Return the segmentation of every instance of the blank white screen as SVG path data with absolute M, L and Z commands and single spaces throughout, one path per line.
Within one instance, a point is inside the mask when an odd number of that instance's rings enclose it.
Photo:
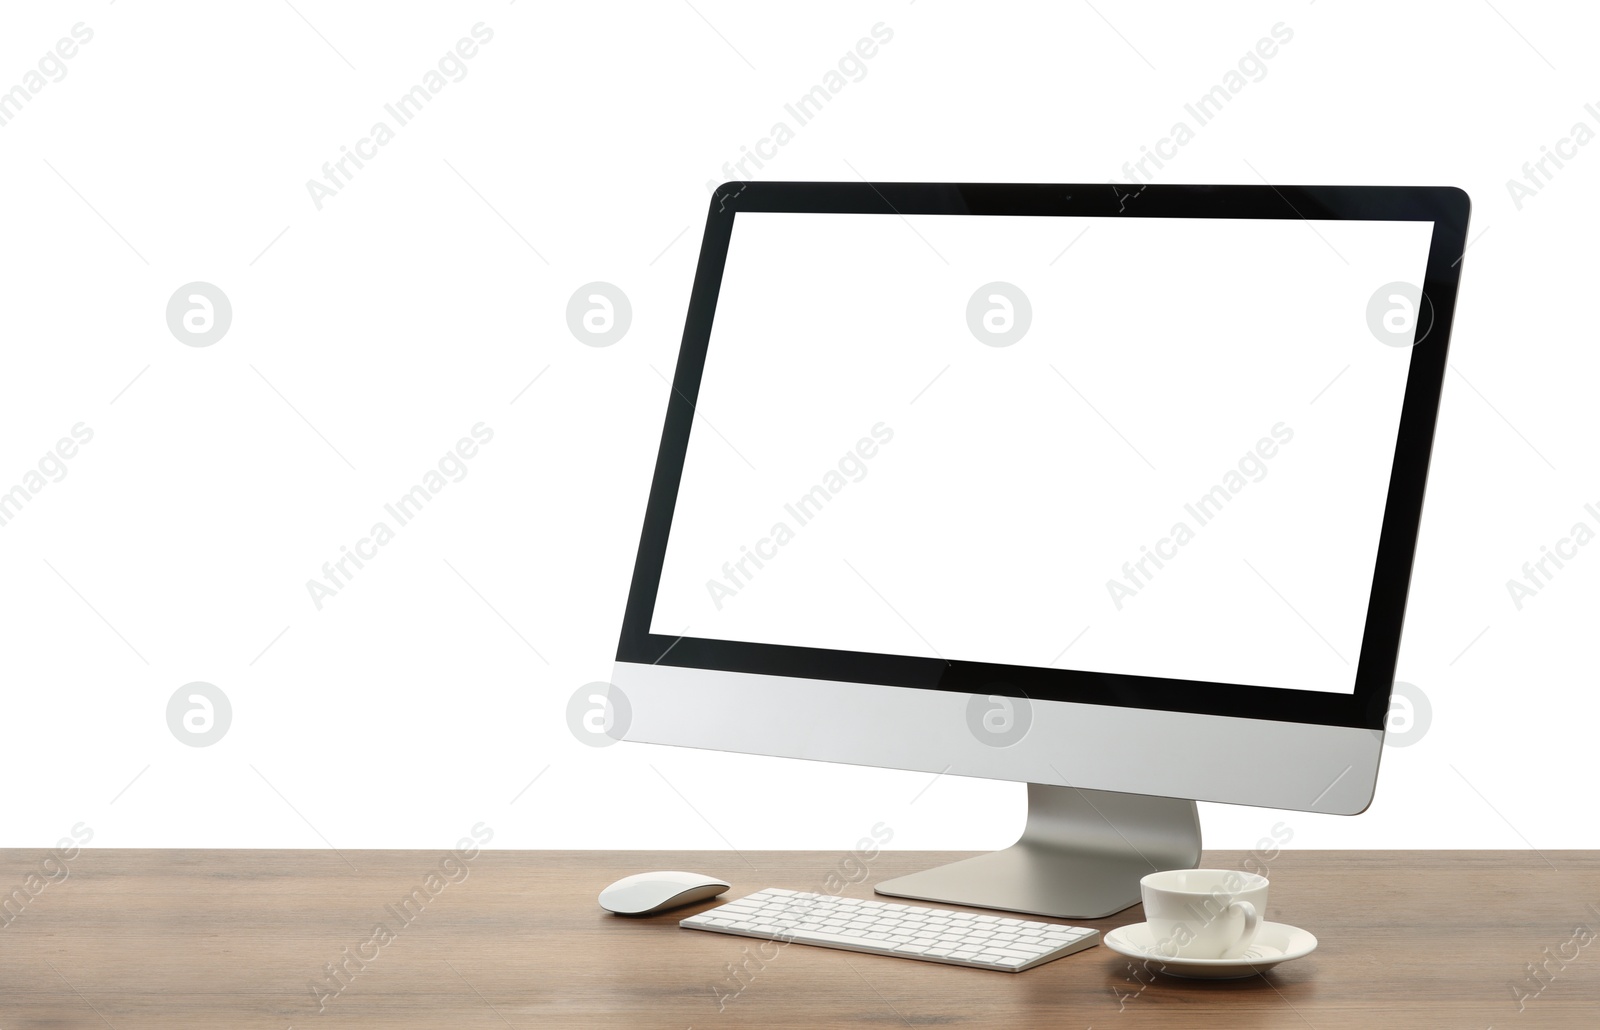
M 1423 281 L 1431 222 L 748 213 L 737 214 L 652 621 L 652 633 L 1325 691 L 1352 691 L 1411 349 L 1381 344 L 1368 329 L 1368 300 L 1384 283 Z M 1009 346 L 986 346 L 968 326 L 968 301 L 982 285 L 998 281 L 1019 287 L 1032 309 L 1027 333 Z

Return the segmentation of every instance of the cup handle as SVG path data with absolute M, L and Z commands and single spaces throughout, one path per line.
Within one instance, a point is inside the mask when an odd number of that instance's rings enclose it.
M 1243 914 L 1243 927 L 1240 935 L 1232 947 L 1228 950 L 1227 957 L 1239 957 L 1255 939 L 1260 923 L 1260 917 L 1256 907 L 1252 903 L 1244 901 L 1236 901 L 1229 905 L 1230 909 L 1237 909 Z

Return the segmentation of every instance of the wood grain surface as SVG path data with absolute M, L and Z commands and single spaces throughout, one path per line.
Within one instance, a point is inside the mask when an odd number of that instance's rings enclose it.
M 83 850 L 65 864 L 42 851 L 0 850 L 0 1028 L 283 1028 L 784 1027 L 876 1026 L 1134 1028 L 1598 1027 L 1600 1016 L 1600 852 L 1282 852 L 1271 862 L 1269 919 L 1305 927 L 1321 941 L 1313 955 L 1244 981 L 1193 982 L 1152 974 L 1103 946 L 1015 975 L 791 945 L 758 953 L 757 942 L 678 928 L 677 920 L 714 902 L 640 920 L 610 916 L 595 905 L 598 890 L 625 874 L 654 869 L 684 869 L 732 878 L 730 899 L 768 886 L 819 891 L 864 871 L 845 856 L 821 852 L 483 852 L 465 863 L 443 851 Z M 870 883 L 963 856 L 882 851 L 844 894 L 870 896 Z M 1136 908 L 1090 924 L 1106 930 L 1142 919 Z M 1246 853 L 1212 852 L 1205 864 L 1239 868 Z

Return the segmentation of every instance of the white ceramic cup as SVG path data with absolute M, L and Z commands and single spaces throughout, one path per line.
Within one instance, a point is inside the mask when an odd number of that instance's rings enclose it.
M 1269 880 L 1257 874 L 1235 870 L 1213 869 L 1166 870 L 1145 875 L 1140 882 L 1146 920 L 1152 933 L 1155 954 L 1171 958 L 1208 959 L 1241 957 L 1253 942 L 1266 911 Z

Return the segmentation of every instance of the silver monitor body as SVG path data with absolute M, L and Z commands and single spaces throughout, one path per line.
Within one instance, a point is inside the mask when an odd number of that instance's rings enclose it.
M 876 885 L 879 893 L 1072 918 L 1102 917 L 1135 902 L 1144 872 L 1195 865 L 1201 853 L 1195 800 L 1338 814 L 1363 812 L 1375 787 L 1467 218 L 1466 195 L 1449 188 L 727 183 L 713 199 L 612 684 L 625 740 L 1030 783 L 1029 822 L 1013 848 Z

